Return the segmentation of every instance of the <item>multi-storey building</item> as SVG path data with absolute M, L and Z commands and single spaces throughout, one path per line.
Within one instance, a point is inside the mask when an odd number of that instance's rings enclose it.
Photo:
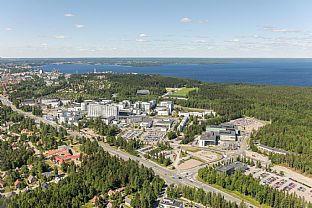
M 105 105 L 94 103 L 88 105 L 88 117 L 103 117 L 101 118 L 115 117 L 115 119 L 118 119 L 119 113 L 119 111 L 118 106 L 110 105 Z

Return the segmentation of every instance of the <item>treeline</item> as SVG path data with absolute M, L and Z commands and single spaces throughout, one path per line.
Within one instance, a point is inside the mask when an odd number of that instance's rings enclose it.
M 134 154 L 132 155 L 137 155 L 137 154 L 136 150 L 142 147 L 143 147 L 143 142 L 138 139 L 131 139 L 127 140 L 123 138 L 120 136 L 115 137 L 113 136 L 108 136 L 106 139 L 106 141 L 109 145 L 118 147 L 125 150 L 129 153 Z
M 168 77 L 164 77 L 157 75 L 129 74 L 114 74 L 107 73 L 103 74 L 72 74 L 68 80 L 61 78 L 60 82 L 60 86 L 53 86 L 47 87 L 43 81 L 44 80 L 38 78 L 34 80 L 24 81 L 18 84 L 18 92 L 12 93 L 10 97 L 14 98 L 25 99 L 24 93 L 30 93 L 28 97 L 38 97 L 43 96 L 68 98 L 73 99 L 73 98 L 78 99 L 78 98 L 85 99 L 97 99 L 101 98 L 112 99 L 119 101 L 125 99 L 133 101 L 136 100 L 143 100 L 158 99 L 158 97 L 166 92 L 166 87 L 181 87 L 185 86 L 187 87 L 195 85 L 200 85 L 199 81 L 180 79 Z M 143 90 L 141 89 L 149 90 L 151 95 L 143 96 L 139 96 L 136 94 L 137 90 Z M 76 93 L 65 93 L 58 91 L 60 89 L 70 89 Z M 43 89 L 40 91 L 35 89 L 37 86 L 37 89 Z M 113 96 L 113 94 L 118 94 L 118 96 Z M 33 84 L 36 87 L 32 87 Z
M 20 109 L 26 112 L 30 112 L 34 115 L 38 116 L 42 116 L 42 110 L 40 106 L 35 106 L 23 105 L 25 106 L 21 106 Z
M 95 130 L 96 133 L 101 135 L 104 136 L 116 136 L 120 131 L 120 129 L 115 125 L 108 125 L 104 123 L 101 119 L 102 118 L 96 118 L 94 119 L 90 119 L 82 122 L 81 121 L 79 125 L 85 127 L 91 128 Z
M 6 123 L 7 122 L 14 122 L 12 123 L 20 122 L 24 117 L 24 116 L 18 113 L 13 111 L 10 107 L 3 105 L 0 101 L 0 124 L 2 125 Z
M 79 93 L 79 96 L 86 98 L 100 98 L 113 99 L 116 101 L 120 101 L 124 99 L 131 100 L 131 101 L 138 100 L 143 100 L 158 99 L 158 97 L 166 92 L 166 87 L 175 87 L 190 86 L 191 84 L 200 83 L 198 82 L 189 80 L 172 78 L 168 77 L 162 77 L 158 75 L 129 74 L 113 74 L 108 73 L 104 74 L 98 74 L 76 75 L 72 75 L 68 80 L 64 87 L 68 89 L 71 89 Z M 136 92 L 143 89 L 148 91 L 149 89 L 150 95 L 142 96 L 137 96 Z M 113 94 L 118 94 L 117 96 L 113 97 Z
M 34 153 L 28 146 L 29 145 L 15 142 L 9 142 L 0 140 L 0 170 L 5 171 L 12 169 L 19 168 L 24 165 L 26 165 L 28 160 Z
M 184 132 L 184 137 L 181 141 L 180 143 L 183 144 L 187 144 L 194 141 L 196 135 L 200 135 L 205 130 L 207 126 L 207 122 L 205 121 L 203 121 L 199 122 L 197 117 L 195 117 L 191 116 L 190 119 L 189 123 L 191 123 L 192 124 L 188 126 L 184 129 L 183 134 Z
M 284 155 L 280 154 L 276 154 L 270 153 L 271 154 L 263 153 L 268 155 L 269 159 L 275 164 L 282 164 L 294 169 L 303 173 L 312 174 L 312 156 L 309 152 L 300 154 L 298 153 L 289 152 L 289 154 Z M 250 145 L 251 149 L 256 152 L 261 152 L 257 147 L 255 144 L 256 141 L 253 135 L 251 137 L 252 139 Z M 306 147 L 302 148 L 306 150 Z M 299 151 L 302 152 L 304 151 Z
M 284 164 L 296 170 L 298 170 L 305 173 L 312 174 L 312 155 L 310 154 L 299 154 L 301 155 L 295 154 L 282 155 L 274 154 L 270 154 L 269 157 L 273 163 L 278 164 Z
M 158 143 L 156 146 L 158 147 L 147 152 L 144 156 L 145 157 L 148 159 L 150 159 L 156 161 L 156 162 L 165 166 L 168 166 L 173 163 L 172 162 L 170 158 L 165 156 L 167 155 L 163 152 L 161 151 L 168 150 L 173 149 L 171 148 L 169 143 Z
M 9 91 L 9 94 L 10 100 L 16 103 L 20 103 L 19 102 L 24 100 L 25 99 L 33 99 L 48 95 L 57 92 L 57 90 L 62 89 L 64 86 L 64 78 L 61 78 L 61 80 L 59 80 L 60 85 L 56 86 L 46 86 L 46 84 L 43 79 L 38 77 L 39 76 L 33 76 L 34 79 L 21 81 L 20 83 L 10 86 L 9 87 L 13 89 Z
M 55 149 L 59 146 L 65 144 L 64 141 L 63 141 L 67 134 L 67 131 L 63 128 L 58 128 L 58 129 L 50 125 L 41 122 L 38 128 L 34 120 L 29 118 L 24 118 L 18 123 L 16 123 L 11 126 L 10 127 L 10 131 L 14 132 L 21 135 L 21 140 L 26 141 L 30 141 L 34 144 L 39 148 L 43 150 Z M 20 134 L 26 129 L 30 131 L 30 135 Z
M 258 179 L 254 179 L 252 175 L 245 175 L 239 171 L 235 171 L 233 175 L 226 175 L 225 173 L 221 173 L 217 171 L 211 167 L 206 167 L 199 170 L 198 177 L 204 181 L 209 184 L 215 184 L 221 187 L 232 191 L 236 191 L 244 195 L 249 196 L 257 200 L 260 204 L 264 204 L 273 207 L 293 208 L 304 207 L 312 207 L 312 204 L 309 204 L 302 199 L 293 194 L 288 194 L 287 192 L 283 192 L 268 186 L 269 185 L 262 185 Z
M 89 142 L 85 141 L 83 149 L 89 149 L 88 145 L 92 146 L 92 148 L 95 148 L 92 154 L 83 156 L 81 167 L 76 170 L 71 172 L 68 176 L 57 184 L 50 183 L 48 189 L 44 190 L 40 187 L 30 192 L 24 192 L 12 198 L 7 206 L 11 208 L 16 207 L 32 208 L 41 207 L 69 207 L 81 207 L 95 196 L 99 198 L 97 205 L 104 208 L 108 203 L 109 198 L 107 194 L 109 190 L 114 190 L 123 187 L 126 195 L 134 195 L 132 205 L 133 207 L 148 208 L 153 206 L 157 197 L 164 185 L 164 181 L 154 174 L 152 170 L 141 165 L 134 161 L 124 161 L 114 156 L 111 156 L 96 144 L 96 142 Z M 114 201 L 116 207 L 120 201 Z
M 205 192 L 202 188 L 200 189 L 190 187 L 186 186 L 176 186 L 172 185 L 167 188 L 167 195 L 169 198 L 173 198 L 178 199 L 181 197 L 185 198 L 194 202 L 199 203 L 207 207 L 220 208 L 244 208 L 246 207 L 243 203 L 239 205 L 233 202 L 226 201 L 222 195 L 211 192 Z

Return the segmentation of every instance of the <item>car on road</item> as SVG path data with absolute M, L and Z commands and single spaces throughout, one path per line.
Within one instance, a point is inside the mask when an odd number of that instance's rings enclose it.
M 307 189 L 301 186 L 300 187 L 299 186 L 297 190 L 299 191 L 304 192 L 307 191 L 305 190 Z

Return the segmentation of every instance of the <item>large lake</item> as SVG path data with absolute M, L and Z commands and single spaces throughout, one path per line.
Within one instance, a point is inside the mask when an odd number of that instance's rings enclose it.
M 312 59 L 274 60 L 249 61 L 233 61 L 229 63 L 207 64 L 176 64 L 153 66 L 135 67 L 131 66 L 111 65 L 100 65 L 78 64 L 49 64 L 43 66 L 44 71 L 50 71 L 54 69 L 57 69 L 64 73 L 69 73 L 73 74 L 78 73 L 91 73 L 95 70 L 98 72 L 105 72 L 110 71 L 120 73 L 133 73 L 154 74 L 182 78 L 188 78 L 207 82 L 230 83 L 244 83 L 261 84 L 282 85 L 305 86 L 312 86 Z

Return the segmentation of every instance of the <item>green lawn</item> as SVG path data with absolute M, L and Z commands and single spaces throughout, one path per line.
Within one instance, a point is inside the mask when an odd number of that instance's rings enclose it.
M 81 207 L 83 208 L 93 208 L 94 207 L 92 203 L 90 202 L 86 203 L 86 204 Z
M 193 147 L 189 147 L 183 148 L 182 146 L 182 150 L 185 151 L 194 152 L 198 152 L 202 150 L 199 148 Z
M 188 92 L 194 91 L 199 89 L 197 88 L 182 88 L 177 91 L 171 94 L 170 95 L 170 96 L 175 97 L 188 97 L 186 96 L 190 93 Z

